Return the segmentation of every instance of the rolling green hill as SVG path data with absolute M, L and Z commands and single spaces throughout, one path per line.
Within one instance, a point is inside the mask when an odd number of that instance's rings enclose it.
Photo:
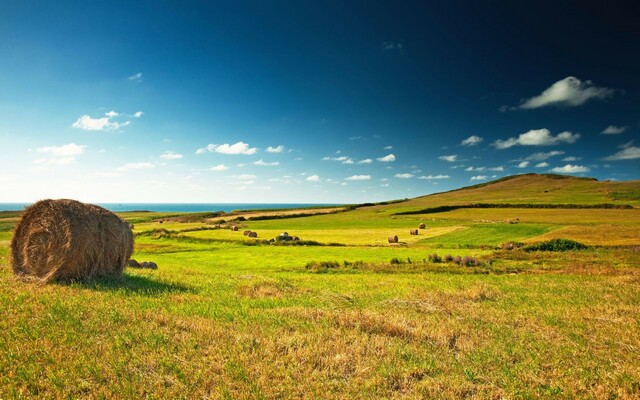
M 450 191 L 415 198 L 395 204 L 376 206 L 380 212 L 394 213 L 443 206 L 471 204 L 477 203 L 508 204 L 565 204 L 588 205 L 604 204 L 640 206 L 640 181 L 624 181 L 620 182 L 606 181 L 602 182 L 592 178 L 582 178 L 569 176 L 548 174 L 524 174 L 506 177 L 493 181 Z

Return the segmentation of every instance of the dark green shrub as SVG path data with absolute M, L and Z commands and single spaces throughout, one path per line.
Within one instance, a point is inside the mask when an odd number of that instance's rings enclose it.
M 525 247 L 525 251 L 552 251 L 557 252 L 564 251 L 579 250 L 583 250 L 588 248 L 588 246 L 578 242 L 568 239 L 553 239 L 548 241 L 534 244 Z

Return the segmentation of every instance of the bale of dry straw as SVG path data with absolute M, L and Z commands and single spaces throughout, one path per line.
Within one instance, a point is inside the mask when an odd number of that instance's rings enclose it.
M 43 281 L 64 280 L 89 280 L 95 278 L 120 275 L 133 251 L 133 236 L 129 224 L 113 213 L 101 207 L 72 200 L 42 200 L 26 208 L 17 226 L 11 244 L 12 266 L 16 275 L 36 277 Z
M 420 223 L 419 225 L 419 229 L 426 229 L 426 224 L 424 223 Z
M 398 243 L 398 236 L 396 235 L 392 236 L 389 236 L 388 238 L 388 242 L 391 243 Z
M 417 235 L 419 234 L 419 230 L 417 229 L 411 229 L 410 231 L 410 235 Z

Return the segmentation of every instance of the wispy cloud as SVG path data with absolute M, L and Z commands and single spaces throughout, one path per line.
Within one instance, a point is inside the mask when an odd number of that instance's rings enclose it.
M 442 155 L 444 156 L 439 156 L 438 159 L 449 162 L 456 162 L 458 159 L 458 155 Z
M 270 146 L 266 148 L 266 152 L 271 153 L 282 153 L 285 149 L 285 147 L 283 145 L 279 145 L 275 147 Z
M 384 146 L 384 150 L 392 150 L 393 148 L 393 146 L 389 145 L 385 147 Z
M 165 151 L 160 157 L 164 159 L 169 160 L 179 159 L 183 158 L 183 155 L 181 154 L 175 153 L 171 151 Z
M 520 162 L 517 166 L 517 168 L 526 168 L 530 163 L 530 161 L 524 161 Z
M 364 159 L 356 162 L 358 163 L 356 164 L 370 164 L 374 161 L 371 159 Z
M 247 143 L 241 141 L 234 144 L 223 144 L 219 145 L 215 144 L 209 144 L 205 147 L 201 148 L 196 151 L 196 154 L 215 153 L 225 154 L 230 155 L 252 155 L 257 152 L 257 148 L 253 147 L 252 149 Z
M 118 112 L 111 110 L 113 111 L 110 111 L 104 114 L 109 118 L 118 116 L 119 114 Z
M 565 166 L 561 167 L 556 167 L 551 170 L 552 172 L 561 173 L 581 173 L 588 172 L 591 170 L 587 167 L 578 165 L 566 164 Z
M 492 144 L 498 149 L 506 149 L 517 145 L 526 146 L 547 146 L 565 143 L 571 144 L 576 142 L 581 136 L 579 133 L 572 133 L 568 131 L 562 132 L 555 136 L 553 136 L 549 130 L 545 128 L 541 129 L 533 130 L 520 134 L 517 138 L 513 137 L 503 140 L 498 139 Z
M 572 76 L 570 76 L 554 83 L 540 94 L 527 99 L 523 99 L 520 105 L 512 107 L 503 106 L 499 109 L 502 111 L 520 109 L 534 109 L 542 107 L 555 105 L 558 106 L 579 106 L 584 104 L 591 99 L 605 99 L 613 96 L 615 90 L 604 87 L 597 87 L 590 80 L 584 81 Z
M 488 179 L 486 175 L 478 175 L 470 178 L 471 181 L 480 181 Z
M 410 173 L 399 173 L 394 175 L 396 176 L 394 177 L 401 179 L 409 179 L 414 177 L 414 175 Z
M 535 167 L 538 168 L 544 168 L 549 166 L 549 163 L 545 162 L 543 162 L 536 164 Z
M 396 158 L 394 154 L 389 154 L 383 157 L 377 158 L 377 161 L 384 162 L 393 162 L 397 159 Z
M 134 113 L 133 116 L 133 117 L 138 118 L 140 118 L 144 113 L 142 111 L 138 111 Z
M 119 171 L 123 172 L 132 170 L 149 169 L 153 168 L 156 166 L 154 164 L 147 162 L 140 162 L 136 163 L 128 163 L 116 169 Z
M 475 146 L 481 143 L 484 139 L 481 137 L 474 135 L 473 135 L 463 140 L 461 143 L 462 146 L 466 146 L 470 147 L 471 146 Z
M 601 132 L 601 134 L 608 135 L 615 135 L 620 134 L 626 131 L 628 127 L 629 126 L 620 126 L 610 125 Z
M 142 75 L 144 75 L 140 72 L 137 73 L 128 77 L 128 80 L 137 82 L 141 82 L 142 80 Z
M 356 181 L 369 180 L 371 179 L 371 175 L 355 175 L 345 178 L 345 180 L 352 181 Z
M 400 55 L 404 55 L 404 52 L 405 48 L 403 44 L 404 43 L 399 42 L 389 41 L 383 41 L 381 47 L 384 53 L 385 52 L 396 52 Z
M 307 176 L 306 181 L 312 182 L 316 182 L 320 181 L 320 177 L 317 175 L 312 175 L 308 177 Z
M 633 146 L 633 141 L 621 145 L 617 147 L 623 149 L 614 154 L 610 156 L 604 158 L 604 160 L 615 161 L 636 159 L 640 158 L 640 147 Z
M 59 146 L 50 146 L 37 148 L 35 152 L 47 154 L 56 157 L 75 157 L 79 155 L 83 154 L 87 146 L 85 145 L 78 145 L 74 143 L 70 143 L 65 145 Z
M 526 157 L 525 160 L 532 161 L 543 161 L 555 156 L 563 155 L 565 151 L 557 151 L 553 150 L 555 151 L 544 152 L 540 152 L 534 153 L 529 156 Z
M 418 179 L 425 180 L 434 180 L 449 179 L 450 177 L 449 175 L 445 175 L 439 174 L 441 175 L 430 175 L 422 176 L 418 177 Z
M 229 167 L 223 164 L 219 164 L 219 165 L 214 166 L 209 169 L 210 171 L 219 172 L 225 171 L 229 169 Z
M 321 159 L 324 161 L 336 161 L 340 162 L 344 164 L 352 164 L 355 162 L 349 157 L 345 156 L 333 157 L 328 156 Z
M 572 162 L 577 161 L 581 159 L 580 157 L 570 156 L 566 157 L 561 160 L 567 162 Z
M 252 163 L 255 165 L 262 166 L 278 166 L 279 164 L 279 162 L 265 162 L 265 161 L 261 159 Z

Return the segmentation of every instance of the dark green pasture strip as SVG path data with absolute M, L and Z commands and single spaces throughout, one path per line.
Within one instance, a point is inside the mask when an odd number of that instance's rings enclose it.
M 476 203 L 474 204 L 441 206 L 409 211 L 399 212 L 392 215 L 405 215 L 426 214 L 453 211 L 459 209 L 471 209 L 475 208 L 484 209 L 517 208 L 554 209 L 633 209 L 633 206 L 629 205 L 620 205 L 607 203 L 590 205 L 572 204 L 537 204 L 525 203 L 521 204 L 507 203 Z

